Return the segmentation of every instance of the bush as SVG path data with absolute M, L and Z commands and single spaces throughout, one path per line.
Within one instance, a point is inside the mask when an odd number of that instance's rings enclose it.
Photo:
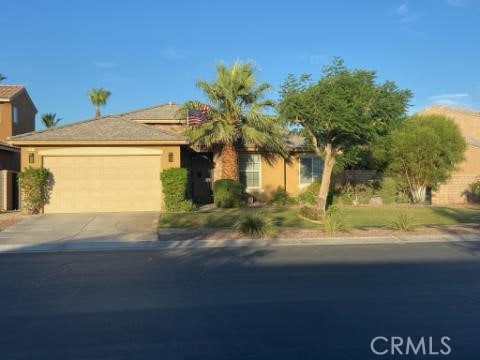
M 162 189 L 164 196 L 164 201 L 166 210 L 171 212 L 182 211 L 189 211 L 193 209 L 193 205 L 192 201 L 186 199 L 188 184 L 188 170 L 183 168 L 170 168 L 163 170 L 160 176 L 162 181 Z
M 219 208 L 225 208 L 240 207 L 243 203 L 243 198 L 244 186 L 238 181 L 230 179 L 221 179 L 214 182 L 213 186 L 213 190 L 214 202 Z
M 269 204 L 279 206 L 284 206 L 289 204 L 293 204 L 295 203 L 295 199 L 289 196 L 287 192 L 282 187 L 278 187 L 272 194 L 269 201 Z
M 311 220 L 318 221 L 322 219 L 322 212 L 315 208 L 316 207 L 311 207 L 305 206 L 300 209 L 300 215 L 306 218 Z
M 320 187 L 320 181 L 316 181 L 311 184 L 303 191 L 299 194 L 298 199 L 299 203 L 305 205 L 314 205 L 316 202 L 316 198 L 318 194 Z
M 476 181 L 470 185 L 470 190 L 475 196 L 480 197 L 480 180 L 478 180 Z
M 251 212 L 242 217 L 234 226 L 237 230 L 241 232 L 242 234 L 247 235 L 251 238 L 259 238 L 263 237 L 269 233 L 272 228 L 272 224 L 271 220 L 261 213 L 257 212 Z
M 399 230 L 405 232 L 413 230 L 417 227 L 417 225 L 414 221 L 414 217 L 406 211 L 405 210 L 401 210 L 391 222 L 391 227 L 396 230 Z
M 47 202 L 49 197 L 49 193 L 51 189 L 51 177 L 48 169 L 42 168 L 35 168 L 29 167 L 19 174 L 19 184 L 22 194 L 22 206 L 25 212 L 29 214 L 35 214 L 39 213 Z
M 331 206 L 327 211 L 323 222 L 324 230 L 328 233 L 332 235 L 338 232 L 343 232 L 349 230 L 349 226 L 345 218 L 344 214 L 339 208 L 335 206 Z

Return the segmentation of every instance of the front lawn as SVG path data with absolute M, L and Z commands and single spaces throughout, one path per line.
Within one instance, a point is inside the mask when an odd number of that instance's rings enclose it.
M 406 211 L 414 217 L 416 225 L 450 225 L 464 223 L 480 223 L 480 208 L 461 208 L 409 206 L 385 206 L 383 207 L 348 207 L 343 209 L 346 220 L 351 227 L 356 229 L 371 227 L 381 228 L 388 227 L 401 210 Z M 321 224 L 312 223 L 299 217 L 300 208 L 275 208 L 243 209 L 217 209 L 209 211 L 199 211 L 183 213 L 165 213 L 160 216 L 159 227 L 166 228 L 231 228 L 240 216 L 250 211 L 259 211 L 271 218 L 278 227 L 319 228 Z

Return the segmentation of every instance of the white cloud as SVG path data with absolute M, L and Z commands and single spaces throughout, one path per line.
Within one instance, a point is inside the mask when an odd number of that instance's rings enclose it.
M 465 0 L 445 0 L 445 4 L 446 3 L 449 5 L 456 7 L 462 7 L 467 5 L 467 1 Z
M 108 68 L 112 68 L 116 66 L 116 64 L 112 62 L 100 61 L 93 61 L 92 64 L 94 67 L 106 69 Z
M 164 59 L 169 60 L 178 60 L 183 59 L 187 56 L 186 55 L 178 51 L 176 48 L 172 47 L 166 47 L 161 51 L 161 55 Z
M 469 99 L 470 95 L 467 93 L 446 93 L 444 94 L 437 95 L 431 96 L 430 95 L 429 100 L 436 104 L 455 106 L 461 106 L 466 105 L 466 101 Z
M 407 3 L 403 3 L 398 7 L 396 11 L 401 23 L 408 23 L 412 22 L 416 20 L 420 17 L 420 14 L 412 12 L 409 7 Z

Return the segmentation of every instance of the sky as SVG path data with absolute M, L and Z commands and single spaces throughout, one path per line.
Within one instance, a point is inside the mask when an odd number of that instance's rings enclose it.
M 102 114 L 118 113 L 169 102 L 181 103 L 189 99 L 202 99 L 202 95 L 195 85 L 197 79 L 213 80 L 215 73 L 215 65 L 220 62 L 230 64 L 237 60 L 248 60 L 255 64 L 259 81 L 273 84 L 272 98 L 277 99 L 279 87 L 288 74 L 310 73 L 318 79 L 324 66 L 330 63 L 334 56 L 342 57 L 348 67 L 378 71 L 378 81 L 393 80 L 399 87 L 413 90 L 410 113 L 434 104 L 480 109 L 480 0 L 340 0 L 296 1 L 270 0 L 217 1 L 79 0 L 73 1 L 25 0 L 2 2 L 0 24 L 2 39 L 0 46 L 0 72 L 8 77 L 2 84 L 24 84 L 38 109 L 37 128 L 41 128 L 40 114 L 54 112 L 66 123 L 94 117 L 94 110 L 86 95 L 90 88 L 103 87 L 113 92 Z

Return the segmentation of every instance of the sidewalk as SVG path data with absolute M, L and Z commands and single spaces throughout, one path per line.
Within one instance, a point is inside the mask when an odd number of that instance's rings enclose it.
M 392 244 L 403 245 L 417 243 L 451 243 L 467 241 L 480 241 L 480 234 L 475 234 L 450 235 L 394 236 L 362 237 L 335 237 L 290 239 L 246 239 L 248 238 L 205 240 L 162 240 L 152 239 L 125 241 L 91 241 L 77 240 L 50 242 L 35 244 L 0 244 L 0 253 L 24 253 L 47 252 L 92 251 L 138 250 L 160 250 L 183 249 L 251 247 L 299 246 L 311 246 L 326 245 L 330 246 L 349 245 L 369 245 Z

